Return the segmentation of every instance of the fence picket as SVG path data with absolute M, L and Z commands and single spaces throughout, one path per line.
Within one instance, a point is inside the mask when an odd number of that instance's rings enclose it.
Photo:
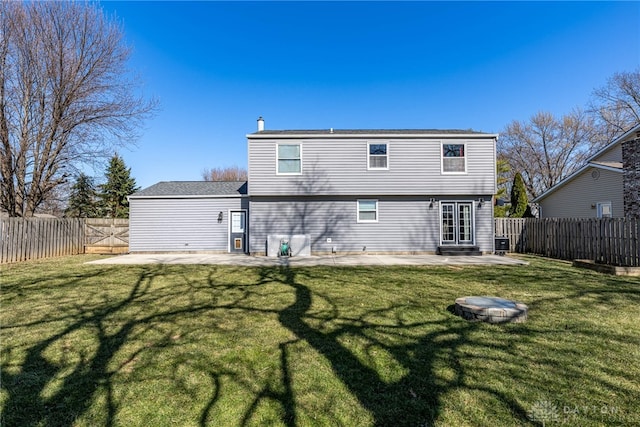
M 0 230 L 1 234 L 0 251 L 0 263 L 9 263 L 25 261 L 55 256 L 72 255 L 84 252 L 84 219 L 32 218 L 0 218 Z
M 504 236 L 509 238 L 511 252 L 530 253 L 562 259 L 588 259 L 613 265 L 628 266 L 640 266 L 640 220 L 624 218 L 589 219 L 555 218 L 495 218 L 495 228 L 497 236 Z

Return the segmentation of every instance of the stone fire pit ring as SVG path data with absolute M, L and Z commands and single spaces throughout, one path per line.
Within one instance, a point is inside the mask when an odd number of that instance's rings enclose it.
M 468 296 L 455 299 L 454 312 L 465 319 L 472 321 L 481 321 L 490 323 L 523 322 L 527 321 L 528 309 L 526 305 L 519 302 L 493 296 Z

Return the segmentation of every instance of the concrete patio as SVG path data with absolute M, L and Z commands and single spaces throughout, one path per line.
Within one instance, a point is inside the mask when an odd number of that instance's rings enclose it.
M 437 255 L 332 255 L 283 258 L 234 254 L 170 254 L 129 254 L 110 257 L 89 262 L 86 264 L 116 264 L 125 265 L 148 264 L 203 264 L 249 266 L 315 266 L 319 265 L 330 266 L 374 266 L 397 265 L 459 265 L 527 265 L 527 262 L 508 256 L 491 255 L 477 256 L 460 256 L 448 257 Z

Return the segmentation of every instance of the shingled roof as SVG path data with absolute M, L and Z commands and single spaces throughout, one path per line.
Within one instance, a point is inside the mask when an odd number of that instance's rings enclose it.
M 475 131 L 470 129 L 466 130 L 456 129 L 368 129 L 324 129 L 322 130 L 266 130 L 260 131 L 250 134 L 251 136 L 264 135 L 317 135 L 475 135 L 473 134 L 482 135 L 487 133 Z
M 164 181 L 153 185 L 131 195 L 130 198 L 163 197 L 187 197 L 226 196 L 242 196 L 247 194 L 247 181 L 227 181 L 221 182 L 199 181 Z

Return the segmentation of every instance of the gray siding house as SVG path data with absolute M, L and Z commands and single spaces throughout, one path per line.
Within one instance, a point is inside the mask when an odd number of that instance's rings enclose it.
M 130 212 L 129 239 L 129 252 L 135 252 L 238 252 L 242 253 L 247 252 L 247 242 L 248 202 L 246 182 L 161 182 L 129 196 Z
M 633 166 L 630 161 L 625 168 L 623 152 L 623 146 L 627 147 L 628 151 L 639 152 L 637 134 L 640 130 L 640 125 L 635 127 L 608 145 L 588 159 L 585 165 L 532 201 L 539 205 L 540 216 L 548 218 L 588 218 L 621 217 L 629 216 L 625 213 L 625 175 L 629 176 L 638 166 Z M 638 199 L 637 185 L 635 192 L 629 191 L 634 198 Z M 629 181 L 637 181 L 636 178 Z
M 492 253 L 494 248 L 493 211 L 492 197 L 496 193 L 495 150 L 497 135 L 471 131 L 441 130 L 264 130 L 263 122 L 259 119 L 257 132 L 248 135 L 249 178 L 248 187 L 250 220 L 249 251 L 256 254 L 273 254 L 269 247 L 278 241 L 269 236 L 305 236 L 312 253 L 445 253 L 451 249 L 462 249 L 476 253 Z
M 315 253 L 492 253 L 494 249 L 493 196 L 496 192 L 495 149 L 497 135 L 459 130 L 264 130 L 264 122 L 259 118 L 257 132 L 248 135 L 248 182 L 161 182 L 130 196 L 130 252 L 241 252 L 259 255 L 276 255 L 282 241 L 289 241 L 294 256 Z

